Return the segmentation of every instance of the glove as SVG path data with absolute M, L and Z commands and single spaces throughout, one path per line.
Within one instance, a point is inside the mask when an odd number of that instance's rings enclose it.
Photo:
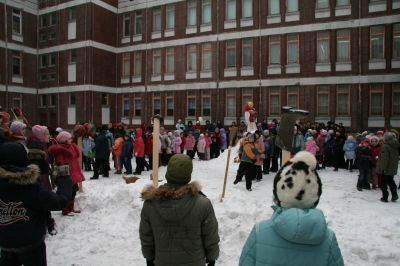
M 54 167 L 53 174 L 54 176 L 56 171 L 57 172 L 57 176 L 62 177 L 68 177 L 69 175 L 69 166 L 68 164 L 64 165 L 61 165 L 61 163 L 58 163 L 58 165 Z
M 260 157 L 261 159 L 265 159 L 266 158 L 265 154 L 261 154 Z
M 211 260 L 206 259 L 207 266 L 215 266 L 215 260 L 213 261 L 209 261 Z
M 136 151 L 135 153 L 135 157 L 137 157 L 138 153 Z
M 148 266 L 154 266 L 154 262 L 152 261 L 146 261 L 147 265 Z

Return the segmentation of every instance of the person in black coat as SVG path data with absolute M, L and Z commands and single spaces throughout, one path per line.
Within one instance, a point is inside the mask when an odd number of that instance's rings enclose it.
M 89 178 L 92 180 L 98 179 L 99 175 L 99 171 L 100 167 L 101 164 L 104 172 L 103 177 L 109 177 L 109 145 L 108 140 L 105 135 L 105 132 L 101 129 L 103 128 L 97 128 L 96 130 L 96 134 L 97 136 L 95 140 L 95 146 L 91 149 L 96 152 L 96 156 L 95 158 L 96 160 L 94 168 L 94 173 L 93 177 Z
M 359 178 L 357 184 L 357 189 L 358 191 L 362 191 L 364 189 L 370 189 L 368 183 L 367 185 L 368 176 L 373 164 L 372 153 L 370 146 L 369 148 L 370 143 L 369 139 L 366 139 L 361 142 L 359 147 L 356 150 L 356 155 L 358 159 L 357 166 L 359 170 Z
M 68 165 L 62 166 L 57 166 L 53 169 L 59 174 L 57 193 L 48 190 L 38 182 L 40 171 L 38 166 L 31 163 L 28 157 L 27 150 L 22 144 L 16 143 L 5 143 L 0 146 L 0 246 L 1 252 L 0 261 L 0 265 L 32 265 L 43 266 L 47 265 L 45 240 L 46 230 L 46 213 L 52 211 L 62 210 L 69 204 L 72 193 L 72 182 L 69 176 L 69 169 Z

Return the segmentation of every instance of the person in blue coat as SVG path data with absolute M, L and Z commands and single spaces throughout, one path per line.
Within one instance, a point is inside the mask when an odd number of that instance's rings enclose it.
M 99 126 L 96 130 L 95 146 L 91 150 L 96 152 L 96 160 L 94 168 L 94 173 L 93 177 L 89 178 L 92 180 L 97 180 L 99 176 L 99 172 L 100 166 L 101 164 L 103 166 L 103 170 L 104 172 L 103 177 L 109 177 L 109 144 L 108 140 L 105 135 L 105 131 L 101 128 Z
M 133 153 L 133 140 L 130 135 L 130 133 L 127 133 L 124 137 L 124 141 L 125 139 L 123 146 L 122 157 L 123 163 L 126 170 L 127 171 L 123 173 L 125 174 L 132 174 L 132 166 L 131 162 Z
M 354 139 L 351 135 L 349 135 L 343 146 L 343 151 L 345 151 L 345 156 L 346 160 L 347 170 L 350 170 L 351 173 L 352 171 L 354 160 L 356 157 L 356 152 L 355 152 L 358 146 L 357 142 Z
M 240 258 L 239 266 L 268 265 L 283 265 L 287 266 L 294 265 L 334 265 L 341 266 L 345 264 L 334 232 L 327 227 L 324 213 L 316 208 L 322 193 L 322 183 L 316 171 L 316 159 L 310 152 L 302 151 L 280 168 L 275 178 L 273 193 L 276 206 L 272 206 L 274 213 L 271 219 L 262 221 L 255 224 L 243 248 Z

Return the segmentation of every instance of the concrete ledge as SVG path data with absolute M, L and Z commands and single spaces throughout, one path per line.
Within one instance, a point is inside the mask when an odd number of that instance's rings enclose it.
M 385 127 L 385 117 L 368 117 L 368 127 L 381 127 L 381 128 Z
M 381 1 L 379 2 L 370 3 L 369 6 L 369 13 L 384 11 L 386 11 L 387 6 L 387 2 L 385 1 Z
M 281 15 L 279 14 L 277 15 L 273 15 L 267 16 L 267 24 L 270 24 L 281 23 Z
M 272 66 L 268 66 L 267 69 L 267 74 L 271 75 L 272 74 L 281 74 L 281 65 L 270 65 Z
M 376 60 L 369 60 L 369 68 L 370 70 L 377 69 L 386 69 L 386 60 L 384 59 L 380 59 Z
M 253 20 L 252 18 L 250 19 L 241 19 L 240 22 L 240 27 L 246 27 L 253 26 Z
M 289 74 L 296 73 L 300 73 L 300 64 L 290 64 L 285 66 L 286 70 L 286 73 Z
M 285 14 L 285 20 L 286 22 L 299 21 L 300 19 L 300 14 L 299 12 L 295 12 L 293 13 L 289 13 Z
M 132 40 L 133 42 L 142 41 L 142 35 L 141 34 L 139 35 L 133 35 Z
M 165 30 L 164 35 L 164 37 L 171 37 L 175 36 L 175 30 L 173 29 L 171 30 Z
M 253 76 L 254 74 L 254 68 L 252 67 L 244 67 L 242 68 L 241 69 L 241 76 Z
M 197 77 L 197 72 L 195 71 L 193 72 L 186 72 L 186 79 L 196 79 Z
M 237 27 L 237 23 L 236 20 L 231 20 L 233 21 L 224 21 L 224 29 L 236 28 Z
M 175 75 L 172 73 L 173 74 L 169 73 L 165 73 L 164 76 L 164 81 L 174 80 L 175 79 Z
M 334 70 L 339 71 L 350 71 L 351 69 L 351 61 L 347 62 L 336 62 L 335 67 L 337 68 Z
M 203 24 L 205 25 L 201 25 L 200 28 L 200 32 L 208 32 L 212 31 L 212 25 L 210 24 Z
M 335 8 L 335 16 L 342 16 L 351 15 L 351 6 L 346 6 L 344 7 L 339 7 Z
M 316 63 L 315 68 L 315 72 L 330 72 L 331 70 L 331 63 L 329 62 L 325 62 L 327 63 Z
M 226 68 L 228 69 L 224 69 L 224 77 L 229 77 L 236 76 L 237 74 L 237 69 L 235 68 Z
M 324 9 L 320 10 L 315 10 L 315 18 L 323 18 L 330 17 L 330 9 Z
M 187 27 L 186 30 L 186 34 L 193 34 L 197 33 L 197 26 L 193 26 L 195 27 Z
M 156 31 L 158 32 L 152 32 L 151 38 L 153 39 L 157 39 L 161 38 L 161 31 Z

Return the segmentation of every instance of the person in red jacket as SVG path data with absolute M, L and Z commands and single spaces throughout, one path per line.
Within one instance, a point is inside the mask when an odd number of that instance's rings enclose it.
M 135 131 L 135 135 L 136 137 L 134 143 L 134 156 L 136 159 L 136 169 L 134 173 L 132 174 L 136 175 L 140 175 L 144 167 L 146 167 L 148 171 L 150 167 L 149 165 L 146 161 L 144 155 L 145 157 L 145 151 L 144 142 L 142 136 L 142 129 L 140 128 L 136 128 Z
M 149 161 L 149 167 L 151 171 L 153 168 L 153 164 L 152 166 L 153 160 L 153 136 L 151 131 L 149 130 L 145 133 L 146 137 L 145 154 L 148 155 Z
M 62 215 L 73 216 L 73 213 L 79 213 L 82 211 L 74 209 L 74 201 L 77 191 L 79 190 L 78 185 L 79 182 L 85 181 L 85 177 L 82 173 L 81 168 L 79 162 L 80 152 L 79 148 L 76 144 L 72 143 L 72 135 L 66 131 L 62 131 L 57 137 L 58 144 L 49 147 L 48 152 L 54 156 L 55 165 L 69 165 L 69 171 L 73 186 L 71 199 L 68 206 L 62 210 Z
M 186 138 L 184 136 L 184 132 L 180 132 L 180 136 L 182 141 L 180 145 L 181 150 L 180 153 L 183 154 L 185 149 L 186 143 Z

